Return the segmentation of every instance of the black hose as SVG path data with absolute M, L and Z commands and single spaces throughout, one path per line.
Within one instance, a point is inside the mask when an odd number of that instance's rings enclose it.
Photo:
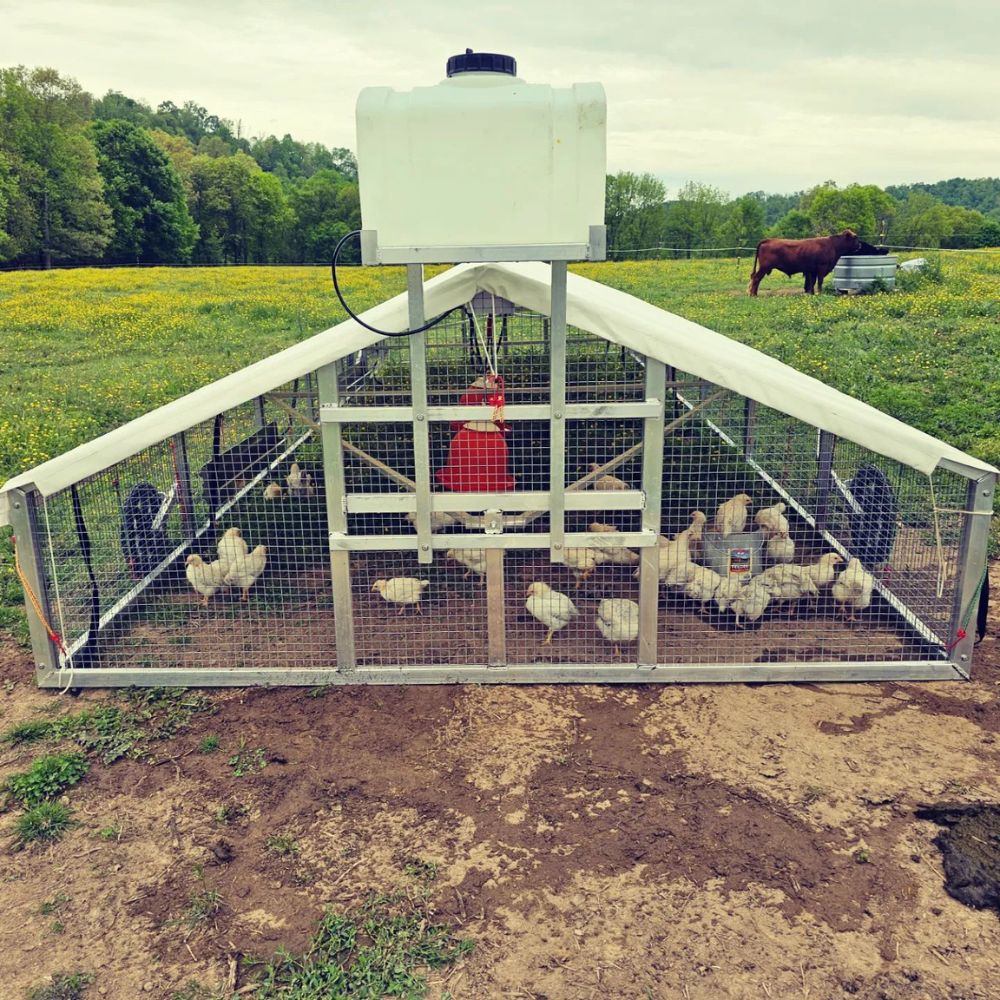
M 381 336 L 394 337 L 401 337 L 410 336 L 427 330 L 437 325 L 453 312 L 465 307 L 458 305 L 416 328 L 402 331 L 390 331 L 379 329 L 362 320 L 350 307 L 345 300 L 340 288 L 337 277 L 337 264 L 340 252 L 345 242 L 355 236 L 360 238 L 361 230 L 356 230 L 342 237 L 335 248 L 331 263 L 331 272 L 334 288 L 341 305 L 350 317 L 361 326 Z

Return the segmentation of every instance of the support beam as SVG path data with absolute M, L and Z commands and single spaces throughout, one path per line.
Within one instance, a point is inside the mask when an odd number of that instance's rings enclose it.
M 551 327 L 550 372 L 550 396 L 552 412 L 550 427 L 550 529 L 551 543 L 550 558 L 553 563 L 565 563 L 565 504 L 566 372 L 567 267 L 565 261 L 551 261 L 550 307 Z
M 661 505 L 665 419 L 665 365 L 653 359 L 646 359 L 646 399 L 659 402 L 657 415 L 645 418 L 643 429 L 643 459 L 642 482 L 645 499 L 641 525 L 644 532 L 659 533 L 661 525 Z M 642 666 L 655 666 L 657 662 L 657 646 L 659 587 L 659 545 L 640 549 L 640 623 L 638 661 Z
M 486 581 L 488 632 L 488 663 L 490 667 L 503 667 L 506 663 L 506 644 L 504 557 L 504 549 L 486 549 Z
M 419 564 L 429 564 L 434 560 L 431 545 L 431 485 L 426 354 L 426 333 L 420 333 L 409 336 L 413 426 L 413 443 L 415 470 L 415 491 L 417 500 L 415 521 L 418 543 L 417 555 Z M 409 329 L 415 329 L 425 322 L 423 278 L 422 264 L 406 264 L 409 318 Z
M 352 671 L 356 662 L 353 609 L 349 552 L 331 547 L 330 557 L 332 594 L 334 606 L 337 664 L 340 671 Z M 328 522 L 331 538 L 347 535 L 347 517 L 344 499 L 346 487 L 340 424 L 324 424 L 321 429 L 326 503 Z M 319 392 L 321 404 L 337 405 L 339 401 L 339 388 L 335 362 L 320 369 L 318 373 Z

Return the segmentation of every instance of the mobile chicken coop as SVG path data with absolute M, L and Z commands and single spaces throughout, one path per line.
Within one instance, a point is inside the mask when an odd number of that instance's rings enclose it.
M 406 265 L 408 292 L 17 477 L 0 489 L 0 521 L 13 523 L 40 685 L 51 686 L 607 681 L 740 681 L 968 678 L 974 641 L 968 629 L 981 586 L 997 470 L 737 342 L 567 270 L 567 261 L 604 258 L 605 100 L 599 83 L 560 89 L 520 81 L 510 57 L 469 52 L 449 60 L 447 81 L 403 93 L 375 87 L 362 92 L 357 107 L 363 262 Z M 424 284 L 423 263 L 457 263 Z
M 361 318 L 388 327 L 457 309 L 427 333 L 386 341 L 349 320 L 27 472 L 2 487 L 0 516 L 14 524 L 40 684 L 83 686 L 453 682 L 938 679 L 968 677 L 973 643 L 967 627 L 982 580 L 996 469 L 746 346 L 556 265 L 488 263 L 459 265 L 422 284 L 419 265 L 410 265 L 410 291 L 367 312 Z M 795 565 L 816 565 L 826 553 L 861 560 L 872 582 L 866 607 L 834 598 L 835 574 L 799 595 L 775 593 L 761 614 L 740 623 L 716 596 L 692 592 L 662 556 L 704 511 L 708 520 L 690 541 L 690 568 L 704 565 L 721 540 L 712 529 L 719 507 L 742 494 L 751 529 L 760 510 L 782 504 Z M 248 550 L 266 546 L 263 572 L 197 591 L 184 570 L 192 553 L 216 564 L 235 526 Z M 721 574 L 767 574 L 774 523 L 733 534 Z M 460 450 L 463 432 L 499 423 L 507 452 Z M 550 615 L 526 608 L 529 589 L 539 582 L 572 601 L 575 615 L 555 601 Z M 617 623 L 597 620 L 603 601 L 631 602 L 635 615 Z M 485 369 L 504 378 L 502 421 L 495 392 L 482 378 Z M 456 481 L 452 474 L 470 455 L 479 482 Z M 423 581 L 413 594 L 378 581 Z

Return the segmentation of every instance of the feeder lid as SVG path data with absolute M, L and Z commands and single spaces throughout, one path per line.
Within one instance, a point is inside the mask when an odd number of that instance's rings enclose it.
M 499 73 L 516 76 L 516 61 L 513 57 L 503 54 L 480 52 L 473 52 L 472 48 L 467 48 L 465 53 L 450 57 L 447 61 L 446 69 L 448 77 L 471 72 L 486 72 Z

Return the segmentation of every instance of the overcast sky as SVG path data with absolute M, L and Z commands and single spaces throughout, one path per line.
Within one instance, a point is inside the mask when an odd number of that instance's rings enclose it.
M 1000 0 L 844 0 L 829 4 L 764 0 L 606 0 L 423 0 L 340 3 L 335 0 L 141 0 L 0 0 L 0 65 L 51 65 L 99 96 L 110 88 L 149 102 L 194 100 L 220 116 L 242 122 L 244 134 L 291 133 L 295 138 L 354 148 L 354 101 L 362 86 L 387 85 L 401 90 L 441 80 L 446 58 L 469 47 L 514 55 L 522 79 L 559 85 L 596 80 L 606 86 L 609 116 L 609 170 L 651 171 L 662 178 L 671 195 L 688 179 L 711 184 L 735 195 L 751 190 L 791 192 L 824 180 L 878 184 L 1000 175 Z

